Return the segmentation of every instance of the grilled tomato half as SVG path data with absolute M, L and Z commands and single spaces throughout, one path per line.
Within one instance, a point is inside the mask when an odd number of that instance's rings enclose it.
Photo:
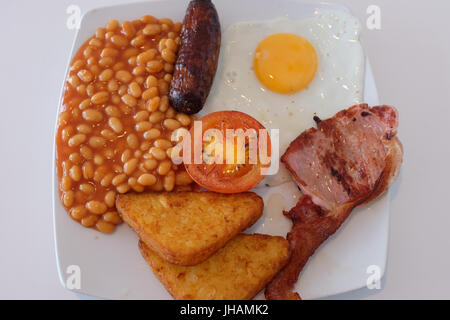
M 191 148 L 190 163 L 185 163 L 187 172 L 196 183 L 209 190 L 221 193 L 239 193 L 249 190 L 261 181 L 270 166 L 271 148 L 270 136 L 264 126 L 252 117 L 244 113 L 236 111 L 219 111 L 207 115 L 194 123 L 190 130 Z

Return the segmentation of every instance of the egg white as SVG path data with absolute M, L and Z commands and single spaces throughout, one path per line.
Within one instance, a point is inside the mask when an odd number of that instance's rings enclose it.
M 217 73 L 212 89 L 200 116 L 222 110 L 236 110 L 249 114 L 260 122 L 268 129 L 279 129 L 279 156 L 283 154 L 289 145 L 300 133 L 314 125 L 313 117 L 328 118 L 340 110 L 363 101 L 365 63 L 363 50 L 359 40 L 361 27 L 359 21 L 348 13 L 340 11 L 316 11 L 313 17 L 301 20 L 292 20 L 284 17 L 268 21 L 243 22 L 230 26 L 222 35 L 221 56 Z M 318 70 L 313 80 L 306 89 L 291 95 L 275 93 L 264 87 L 258 80 L 253 69 L 254 52 L 261 40 L 274 33 L 293 33 L 308 39 L 315 48 L 318 56 Z M 276 186 L 292 180 L 285 169 L 281 164 L 276 175 L 266 176 L 260 185 Z

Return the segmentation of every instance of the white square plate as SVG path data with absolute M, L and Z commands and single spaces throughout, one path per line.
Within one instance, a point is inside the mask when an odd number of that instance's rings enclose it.
M 70 266 L 79 266 L 81 273 L 81 288 L 73 291 L 94 296 L 115 299 L 171 299 L 170 295 L 155 277 L 137 248 L 138 236 L 123 223 L 112 235 L 105 235 L 91 229 L 87 229 L 74 222 L 67 214 L 59 199 L 58 182 L 55 168 L 53 180 L 53 196 L 54 222 L 58 269 L 61 282 L 65 287 L 71 272 Z M 377 264 L 383 276 L 386 261 L 389 215 L 389 198 L 385 195 L 368 206 L 357 209 L 339 231 L 322 246 L 309 261 L 295 287 L 305 299 L 318 298 L 341 293 L 365 286 L 368 275 L 366 271 L 368 266 Z M 234 23 L 242 21 L 271 19 L 282 16 L 298 19 L 312 16 L 315 9 L 328 9 L 349 11 L 345 7 L 333 4 L 310 4 L 292 0 L 275 1 L 271 0 L 239 0 L 238 11 L 235 1 L 223 0 L 213 0 L 221 18 L 222 31 Z M 105 25 L 110 19 L 127 20 L 137 19 L 144 15 L 149 14 L 159 17 L 169 17 L 176 21 L 182 21 L 188 1 L 168 0 L 105 7 L 90 11 L 84 15 L 73 46 L 71 59 L 81 45 L 94 33 L 96 28 Z M 281 209 L 288 209 L 296 203 L 292 195 L 299 193 L 295 185 L 285 185 L 256 191 L 270 199 L 272 192 L 275 200 L 265 206 L 279 206 L 276 211 L 281 215 Z M 263 217 L 247 232 L 260 232 L 285 236 L 290 224 L 289 220 L 276 224 L 269 224 L 273 219 L 266 211 Z M 369 105 L 378 105 L 378 97 L 370 65 L 366 59 L 365 100 Z M 283 204 L 279 201 L 282 194 L 285 198 Z M 262 292 L 257 298 L 263 298 Z

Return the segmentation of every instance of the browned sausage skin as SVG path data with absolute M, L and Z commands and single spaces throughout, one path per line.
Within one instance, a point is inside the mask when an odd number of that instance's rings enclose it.
M 202 108 L 210 91 L 216 71 L 219 57 L 221 38 L 221 30 L 218 15 L 214 5 L 210 0 L 194 0 L 189 3 L 184 20 L 181 35 L 181 43 L 169 94 L 169 99 L 172 106 L 179 112 L 190 114 L 199 112 Z

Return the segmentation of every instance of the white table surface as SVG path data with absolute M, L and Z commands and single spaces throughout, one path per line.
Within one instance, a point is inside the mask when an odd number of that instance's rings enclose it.
M 450 299 L 448 272 L 450 265 L 450 211 L 447 204 L 450 194 L 447 183 L 450 179 L 449 161 L 450 151 L 450 45 L 448 13 L 450 9 L 450 2 L 446 0 L 342 0 L 364 24 L 367 18 L 366 10 L 369 5 L 378 5 L 381 10 L 381 30 L 363 30 L 363 42 L 373 67 L 381 102 L 396 106 L 401 113 L 399 135 L 404 145 L 405 157 L 401 174 L 391 193 L 391 222 L 387 271 L 380 290 L 363 289 L 332 297 L 336 299 Z M 83 13 L 96 7 L 125 2 L 122 0 L 82 0 L 38 1 L 9 0 L 0 2 L 0 111 L 0 253 L 0 299 L 89 299 L 65 290 L 60 284 L 57 275 L 52 222 L 52 149 L 55 108 L 58 104 L 61 85 L 75 32 L 65 27 L 68 16 L 66 10 L 69 5 L 78 5 Z

